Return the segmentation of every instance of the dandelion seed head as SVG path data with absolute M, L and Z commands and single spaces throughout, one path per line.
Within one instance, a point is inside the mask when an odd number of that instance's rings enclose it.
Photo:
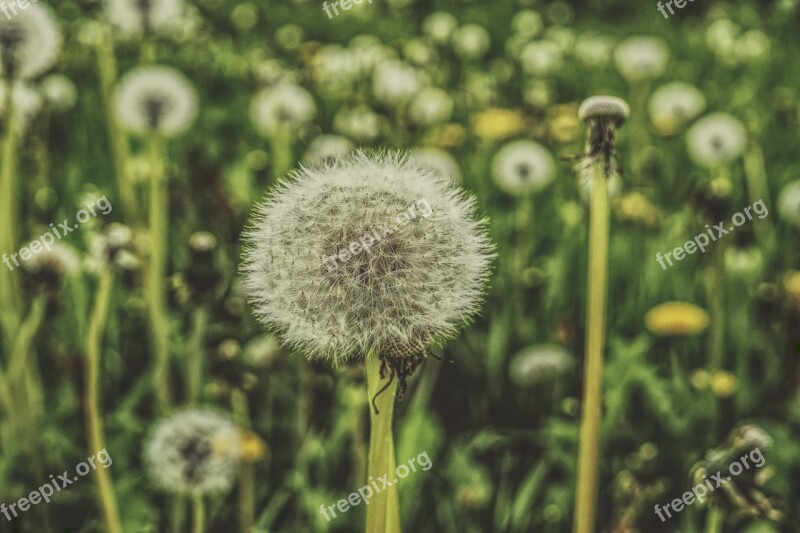
M 284 341 L 310 356 L 337 363 L 372 352 L 399 357 L 411 346 L 413 353 L 452 336 L 459 327 L 476 312 L 487 280 L 492 251 L 483 220 L 475 220 L 475 200 L 452 186 L 449 179 L 428 167 L 421 167 L 404 153 L 366 153 L 359 151 L 320 168 L 301 168 L 280 184 L 256 211 L 254 223 L 245 231 L 243 262 L 244 286 L 257 318 L 282 335 Z M 360 241 L 367 250 L 352 247 Z
M 54 64 L 62 45 L 62 36 L 54 15 L 50 7 L 40 4 L 33 4 L 10 18 L 0 16 L 0 67 L 4 78 L 31 79 L 45 72 Z
M 373 74 L 372 83 L 373 95 L 382 103 L 396 106 L 409 100 L 422 86 L 420 76 L 414 67 L 402 61 L 396 60 L 390 60 L 376 66 Z
M 440 11 L 432 13 L 425 18 L 422 23 L 422 31 L 436 42 L 440 44 L 444 44 L 448 41 L 455 30 L 458 26 L 458 21 L 452 14 Z
M 120 122 L 125 128 L 139 135 L 156 134 L 166 137 L 176 137 L 185 132 L 195 120 L 198 113 L 197 94 L 191 82 L 180 72 L 170 67 L 162 66 L 145 66 L 135 68 L 123 76 L 116 89 L 114 100 L 115 111 Z
M 78 94 L 75 85 L 69 77 L 59 74 L 53 74 L 45 78 L 41 84 L 41 89 L 46 102 L 52 109 L 62 112 L 71 109 L 77 101 Z
M 708 168 L 715 168 L 729 163 L 741 156 L 745 148 L 746 140 L 746 131 L 743 125 L 736 119 L 728 114 L 720 113 L 714 113 L 699 120 L 687 131 L 687 142 L 689 156 L 697 165 Z
M 546 76 L 555 72 L 563 65 L 563 55 L 561 47 L 552 41 L 544 40 L 531 42 L 524 46 L 520 53 L 520 59 L 523 70 L 528 73 L 539 76 Z
M 202 494 L 225 491 L 232 485 L 241 459 L 242 450 L 240 432 L 230 419 L 214 411 L 197 409 L 178 412 L 157 424 L 145 445 L 144 459 L 149 473 L 156 484 L 164 490 L 179 494 Z
M 316 105 L 312 96 L 307 90 L 293 83 L 283 82 L 276 85 L 262 89 L 256 94 L 251 103 L 250 114 L 251 120 L 260 136 L 269 138 L 281 132 L 292 132 L 297 129 L 305 126 L 313 120 L 316 114 Z
M 354 148 L 353 143 L 344 136 L 325 134 L 317 137 L 311 142 L 302 159 L 304 165 L 310 166 L 322 164 L 328 161 L 345 155 L 351 152 Z
M 706 99 L 703 93 L 693 85 L 681 82 L 674 82 L 659 87 L 650 98 L 649 109 L 651 121 L 659 132 L 665 135 L 675 134 L 679 129 L 702 113 L 706 106 Z
M 22 81 L 16 81 L 12 83 L 11 98 L 13 121 L 16 130 L 21 133 L 26 131 L 30 125 L 42 108 L 42 98 L 39 93 L 33 86 L 26 82 Z M 7 84 L 0 84 L 0 115 L 7 119 Z
M 796 228 L 800 228 L 800 180 L 795 180 L 784 186 L 779 194 L 777 205 L 779 215 L 782 220 Z
M 184 16 L 185 8 L 183 0 L 109 0 L 107 4 L 107 16 L 110 23 L 127 37 L 137 36 L 150 31 L 164 33 L 169 32 L 179 27 Z
M 518 140 L 507 144 L 495 155 L 492 164 L 492 176 L 496 185 L 502 190 L 510 195 L 521 196 L 542 190 L 554 179 L 556 172 L 555 162 L 549 150 L 537 142 L 528 140 Z
M 445 90 L 435 87 L 427 87 L 420 90 L 413 98 L 409 106 L 409 116 L 414 123 L 425 126 L 436 124 L 448 121 L 451 117 L 454 109 L 454 104 L 453 100 Z
M 515 384 L 522 387 L 534 385 L 552 380 L 575 367 L 575 358 L 563 346 L 555 344 L 536 344 L 525 348 L 516 354 L 512 359 L 509 365 L 509 376 Z
M 411 157 L 418 166 L 423 167 L 431 168 L 441 175 L 449 177 L 453 183 L 460 183 L 462 178 L 461 171 L 457 161 L 454 157 L 447 152 L 434 148 L 424 148 L 414 151 Z
M 636 82 L 658 78 L 665 72 L 669 57 L 669 49 L 665 41 L 661 38 L 649 36 L 635 36 L 624 40 L 617 47 L 614 52 L 615 65 L 624 78 L 630 82 Z
M 455 53 L 461 57 L 468 59 L 479 59 L 485 55 L 491 44 L 491 38 L 488 31 L 482 26 L 477 24 L 467 24 L 460 27 L 454 31 L 451 37 L 451 42 Z

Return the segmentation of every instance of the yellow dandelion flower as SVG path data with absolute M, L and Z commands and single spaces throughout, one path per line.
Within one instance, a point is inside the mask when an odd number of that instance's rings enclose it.
M 247 433 L 242 438 L 241 442 L 242 456 L 245 461 L 250 462 L 256 461 L 264 457 L 267 453 L 267 447 L 265 442 L 257 435 L 253 433 Z
M 466 134 L 464 127 L 455 123 L 449 123 L 434 128 L 424 144 L 429 144 L 441 149 L 448 149 L 460 147 L 463 144 Z
M 709 323 L 709 317 L 706 311 L 695 305 L 684 302 L 665 302 L 650 309 L 645 317 L 646 326 L 654 334 L 665 336 L 691 335 L 699 333 L 706 329 Z
M 633 192 L 623 196 L 616 207 L 617 215 L 623 220 L 639 223 L 648 227 L 654 227 L 661 221 L 661 214 L 659 210 L 644 194 L 637 192 Z
M 785 275 L 783 282 L 784 288 L 789 299 L 795 306 L 800 306 L 800 271 L 794 271 Z
M 732 396 L 735 392 L 737 387 L 737 380 L 735 376 L 729 372 L 725 371 L 715 371 L 712 377 L 711 384 L 712 391 L 716 397 L 725 398 Z
M 578 116 L 578 108 L 575 104 L 554 105 L 549 114 L 549 126 L 550 134 L 557 142 L 570 142 L 576 139 L 579 135 L 581 123 Z
M 524 119 L 519 111 L 510 109 L 496 108 L 492 108 L 474 115 L 473 120 L 473 132 L 477 137 L 488 140 L 499 140 L 507 138 L 521 131 L 524 125 Z

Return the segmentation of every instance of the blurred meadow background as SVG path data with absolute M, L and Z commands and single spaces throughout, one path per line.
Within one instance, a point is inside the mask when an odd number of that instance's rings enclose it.
M 256 202 L 292 167 L 322 164 L 359 146 L 405 149 L 476 196 L 497 251 L 482 314 L 414 373 L 394 415 L 398 465 L 427 451 L 433 466 L 399 481 L 403 530 L 419 532 L 562 532 L 572 530 L 584 357 L 588 230 L 587 183 L 575 173 L 586 143 L 577 105 L 592 94 L 618 95 L 630 104 L 632 114 L 617 136 L 618 176 L 610 178 L 611 234 L 597 531 L 800 532 L 800 172 L 800 38 L 798 1 L 695 0 L 666 18 L 652 1 L 368 0 L 330 17 L 318 1 L 221 0 L 44 0 L 0 17 L 2 144 L 0 180 L 0 253 L 11 255 L 100 199 L 112 205 L 27 261 L 0 264 L 0 502 L 10 504 L 104 448 L 113 461 L 15 518 L 0 517 L 0 532 L 108 532 L 106 513 L 114 505 L 124 532 L 192 531 L 191 498 L 158 482 L 171 463 L 152 450 L 155 428 L 168 414 L 186 406 L 209 408 L 238 428 L 243 452 L 220 490 L 205 498 L 205 531 L 363 532 L 364 504 L 327 521 L 319 506 L 334 504 L 363 485 L 370 423 L 363 364 L 309 363 L 256 322 L 241 287 L 239 238 Z M 758 447 L 767 461 L 735 477 L 702 505 L 695 503 L 663 523 L 652 509 L 680 497 L 702 478 Z M 768 211 L 665 269 L 655 259 L 759 201 Z

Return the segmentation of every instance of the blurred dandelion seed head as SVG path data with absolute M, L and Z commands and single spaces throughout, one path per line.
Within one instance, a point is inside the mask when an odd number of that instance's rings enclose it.
M 114 27 L 120 30 L 125 37 L 140 36 L 145 33 L 153 31 L 163 33 L 168 32 L 178 27 L 184 16 L 185 8 L 183 0 L 108 0 L 106 13 L 109 21 Z
M 477 60 L 484 56 L 489 49 L 491 42 L 491 38 L 488 31 L 482 26 L 477 24 L 467 24 L 453 31 L 451 39 L 454 52 L 459 56 L 465 59 Z
M 41 110 L 42 106 L 42 98 L 33 86 L 26 82 L 22 81 L 14 81 L 12 85 L 11 94 L 11 101 L 14 127 L 19 133 L 24 133 Z M 7 121 L 7 96 L 8 86 L 5 84 L 0 84 L 0 113 Z
M 676 133 L 685 125 L 705 110 L 706 104 L 706 99 L 703 93 L 693 85 L 681 82 L 674 82 L 659 87 L 653 94 L 649 103 L 649 111 L 651 120 L 657 131 L 663 135 L 672 135 Z
M 669 59 L 669 48 L 665 41 L 659 37 L 647 36 L 634 36 L 626 39 L 619 44 L 614 52 L 615 65 L 622 76 L 629 82 L 639 82 L 658 78 L 664 73 Z
M 241 433 L 230 419 L 213 411 L 197 409 L 178 412 L 157 424 L 145 445 L 145 464 L 154 482 L 162 489 L 176 494 L 201 494 L 226 491 L 232 485 L 242 457 Z
M 62 35 L 52 11 L 48 6 L 40 4 L 29 4 L 27 8 L 18 12 L 14 17 L 0 17 L 0 66 L 3 78 L 15 78 L 28 79 L 33 78 L 47 71 L 55 62 L 62 44 Z
M 434 148 L 425 148 L 414 151 L 411 157 L 419 167 L 423 167 L 431 168 L 441 175 L 449 177 L 453 183 L 460 183 L 462 179 L 461 170 L 457 161 L 454 157 L 447 152 Z
M 509 377 L 517 385 L 522 387 L 534 385 L 552 380 L 569 371 L 575 366 L 575 358 L 563 346 L 555 344 L 537 344 L 525 348 L 514 356 L 509 365 Z
M 745 148 L 747 137 L 746 131 L 742 123 L 730 115 L 722 113 L 714 113 L 699 120 L 687 131 L 687 145 L 689 156 L 697 165 L 707 168 L 714 168 L 728 164 L 741 156 Z
M 493 251 L 483 221 L 475 219 L 475 200 L 453 186 L 450 179 L 429 167 L 423 167 L 403 153 L 366 153 L 358 151 L 324 167 L 296 171 L 274 191 L 256 211 L 254 223 L 245 231 L 243 263 L 244 284 L 258 320 L 281 333 L 286 342 L 313 357 L 339 363 L 368 353 L 441 341 L 453 335 L 460 325 L 477 312 L 487 279 Z M 382 228 L 375 240 L 345 260 L 338 259 L 335 268 L 326 268 L 322 261 L 358 242 L 369 243 L 373 228 Z M 395 218 L 416 205 L 416 217 L 396 227 Z M 423 198 L 429 209 L 423 211 L 419 203 Z
M 162 66 L 146 66 L 135 68 L 123 76 L 116 89 L 114 100 L 115 111 L 122 126 L 139 135 L 156 134 L 169 138 L 179 136 L 189 128 L 196 118 L 198 111 L 197 94 L 191 82 L 180 72 L 170 67 Z
M 316 116 L 316 105 L 312 96 L 308 91 L 296 84 L 287 82 L 282 82 L 277 85 L 260 90 L 255 96 L 251 103 L 250 114 L 251 120 L 257 131 L 262 136 L 268 138 L 272 137 L 279 133 L 294 133 L 299 128 L 306 126 Z
M 372 79 L 372 88 L 375 99 L 387 105 L 397 106 L 408 101 L 422 86 L 419 73 L 410 64 L 397 60 L 390 60 L 376 66 Z
M 453 100 L 447 92 L 440 88 L 434 87 L 425 87 L 418 92 L 413 98 L 409 106 L 409 118 L 415 123 L 420 125 L 427 126 L 448 121 L 452 116 L 454 108 L 454 104 Z
M 422 31 L 437 43 L 442 44 L 447 43 L 455 30 L 458 26 L 458 21 L 452 14 L 440 11 L 432 13 L 425 18 L 422 23 Z
M 77 89 L 71 79 L 63 75 L 57 74 L 53 74 L 45 78 L 42 82 L 41 87 L 42 93 L 48 106 L 54 110 L 61 112 L 71 109 L 77 101 L 78 95 Z
M 354 149 L 354 145 L 350 140 L 343 136 L 337 135 L 325 134 L 317 137 L 310 143 L 302 159 L 304 165 L 311 166 L 325 164 L 336 158 L 346 155 Z
M 506 144 L 495 156 L 492 163 L 492 176 L 496 185 L 505 192 L 514 196 L 521 196 L 542 190 L 554 179 L 556 172 L 555 162 L 549 150 L 537 142 L 528 140 L 519 140 Z
M 782 188 L 779 195 L 777 205 L 780 218 L 790 225 L 800 229 L 800 180 L 794 180 Z

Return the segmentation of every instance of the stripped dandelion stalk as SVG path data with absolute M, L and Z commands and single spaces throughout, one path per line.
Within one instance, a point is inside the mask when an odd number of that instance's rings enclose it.
M 597 95 L 584 101 L 579 110 L 580 117 L 587 125 L 589 132 L 583 171 L 591 172 L 590 228 L 585 364 L 577 487 L 573 531 L 577 533 L 593 533 L 595 529 L 597 498 L 598 459 L 599 454 L 602 392 L 603 355 L 605 344 L 609 227 L 609 213 L 607 179 L 612 171 L 616 129 L 627 119 L 629 112 L 628 104 L 617 98 Z

